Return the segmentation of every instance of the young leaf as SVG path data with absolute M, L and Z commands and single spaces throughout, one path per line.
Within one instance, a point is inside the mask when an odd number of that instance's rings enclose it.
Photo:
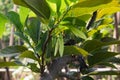
M 56 56 L 58 52 L 59 46 L 59 39 L 57 39 L 56 42 L 55 47 L 54 56 Z
M 80 38 L 85 39 L 87 38 L 85 34 L 81 31 L 78 29 L 74 27 L 70 26 L 69 28 L 74 35 Z
M 63 37 L 64 36 L 60 35 L 59 40 L 59 52 L 60 56 L 63 56 L 64 48 L 64 42 Z
M 63 36 L 61 35 L 60 34 L 58 38 L 57 38 L 55 47 L 54 56 L 56 56 L 59 51 L 60 56 L 63 56 L 64 49 L 64 45 Z
M 6 28 L 5 25 L 7 21 L 8 21 L 6 16 L 0 13 L 0 38 L 1 38 Z
M 52 35 L 56 35 L 56 36 L 65 31 L 66 30 L 68 30 L 68 28 L 69 27 L 60 25 L 54 29 Z
M 8 47 L 7 47 L 3 49 L 0 50 L 0 56 L 7 57 L 17 56 L 19 54 L 27 50 L 27 48 L 23 46 L 10 46 Z

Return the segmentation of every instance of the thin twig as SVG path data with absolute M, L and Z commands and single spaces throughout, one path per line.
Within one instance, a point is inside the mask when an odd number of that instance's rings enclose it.
M 49 32 L 47 37 L 43 45 L 43 49 L 42 52 L 43 50 L 42 57 L 41 70 L 41 74 L 45 73 L 44 72 L 45 67 L 44 69 L 45 66 L 44 63 L 45 58 L 44 60 L 44 56 L 46 52 L 47 45 L 49 41 L 51 38 L 51 34 L 53 30 L 53 27 Z
M 7 76 L 7 80 L 11 80 L 10 74 L 9 67 L 5 67 Z M 7 62 L 6 59 L 6 57 L 4 57 L 4 61 Z

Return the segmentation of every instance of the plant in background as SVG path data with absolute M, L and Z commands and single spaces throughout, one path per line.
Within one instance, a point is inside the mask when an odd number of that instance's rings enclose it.
M 53 80 L 58 77 L 62 76 L 72 80 L 81 79 L 85 80 L 86 79 L 92 79 L 89 75 L 93 74 L 94 72 L 93 68 L 97 65 L 101 65 L 108 66 L 113 68 L 117 68 L 114 65 L 110 64 L 110 59 L 115 56 L 120 54 L 119 53 L 111 52 L 107 49 L 109 45 L 118 44 L 120 43 L 120 41 L 114 40 L 110 38 L 104 38 L 104 42 L 101 38 L 106 36 L 100 36 L 98 40 L 96 34 L 100 35 L 101 33 L 99 25 L 103 27 L 107 25 L 107 27 L 109 23 L 107 23 L 103 25 L 99 22 L 95 22 L 96 16 L 98 20 L 103 19 L 100 17 L 102 17 L 107 14 L 111 14 L 116 12 L 120 10 L 119 7 L 119 2 L 116 0 L 105 0 L 107 1 L 102 0 L 98 1 L 99 0 L 91 0 L 93 1 L 88 0 L 84 1 L 78 0 L 13 0 L 15 4 L 17 4 L 25 7 L 21 7 L 19 13 L 14 12 L 12 11 L 8 12 L 7 17 L 15 26 L 16 30 L 15 34 L 17 35 L 24 41 L 25 45 L 18 45 L 7 47 L 6 48 L 1 50 L 0 52 L 0 56 L 15 58 L 9 62 L 1 62 L 0 66 L 26 66 L 32 70 L 33 72 L 40 73 L 41 78 L 39 79 L 42 80 Z M 67 66 L 78 69 L 79 67 L 79 71 L 72 74 L 71 75 L 69 71 L 66 72 L 68 73 L 62 72 L 61 73 L 61 69 L 65 68 Z M 94 27 L 93 23 L 98 28 L 95 35 L 95 32 L 89 30 L 93 25 Z M 29 58 L 30 60 L 25 64 L 20 60 L 24 58 Z M 102 14 L 100 14 L 100 13 L 109 8 L 113 10 L 112 12 L 106 12 Z M 81 73 L 83 75 L 79 78 L 78 75 L 80 76 Z M 111 40 L 111 41 L 106 40 L 108 39 Z M 86 60 L 83 58 L 84 56 Z M 116 72 L 116 74 L 120 74 L 118 73 Z M 77 73 L 77 77 L 75 74 Z M 35 13 L 36 15 L 33 14 Z M 87 30 L 86 28 L 87 25 Z

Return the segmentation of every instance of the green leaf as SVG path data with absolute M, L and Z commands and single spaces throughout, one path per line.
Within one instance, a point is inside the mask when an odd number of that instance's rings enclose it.
M 56 16 L 58 19 L 67 9 L 67 8 L 71 6 L 71 4 L 72 4 L 76 1 L 64 0 L 47 0 L 47 2 L 49 5 L 51 9 L 52 15 Z
M 53 37 L 52 40 L 50 40 L 47 46 L 46 55 L 46 57 L 47 59 L 53 57 L 56 53 L 54 51 L 55 49 L 53 48 L 56 48 L 55 45 L 56 44 L 53 44 Z M 54 42 L 55 43 L 56 43 L 56 41 Z M 54 54 L 53 55 L 53 53 L 54 53 Z
M 56 56 L 59 50 L 60 57 L 61 56 L 63 56 L 64 48 L 64 44 L 63 37 L 64 36 L 60 35 L 59 36 L 57 39 L 55 47 L 54 56 Z
M 89 52 L 98 48 L 102 46 L 102 42 L 97 40 L 87 40 L 89 41 L 85 41 L 81 46 L 82 48 Z
M 22 31 L 23 26 L 20 21 L 20 17 L 19 17 L 18 13 L 11 11 L 7 13 L 7 16 L 10 21 L 14 24 L 17 30 Z
M 29 44 L 30 43 L 28 39 L 28 36 L 25 35 L 21 32 L 16 32 L 14 33 L 22 39 Z
M 59 40 L 59 52 L 60 56 L 63 56 L 64 48 L 64 42 L 63 37 L 64 36 L 60 35 Z
M 104 62 L 102 62 L 97 65 L 100 65 L 113 68 L 117 69 L 117 67 L 112 63 Z
M 24 0 L 28 7 L 39 16 L 44 18 L 45 19 L 49 19 L 50 15 L 50 10 L 48 5 L 45 0 Z
M 106 42 L 117 41 L 117 39 L 110 37 L 104 37 L 100 40 L 103 42 Z
M 30 10 L 27 8 L 20 6 L 19 17 L 20 15 L 20 20 L 22 24 L 23 26 L 25 22 L 27 17 L 28 17 Z
M 58 35 L 66 30 L 68 30 L 68 27 L 66 26 L 60 25 L 54 29 L 52 33 L 53 37 L 54 35 L 58 36 Z
M 18 5 L 20 5 L 26 7 L 27 7 L 26 2 L 25 4 L 24 0 L 13 0 L 14 3 Z
M 42 48 L 44 44 L 44 43 L 46 40 L 48 33 L 49 32 L 44 32 L 46 33 L 41 34 L 41 39 L 40 39 L 38 44 L 36 46 L 36 51 L 40 52 L 39 55 L 41 55 L 41 52 L 43 48 Z
M 6 16 L 0 13 L 0 38 L 1 38 L 3 34 L 6 29 L 5 25 L 7 22 L 8 21 Z
M 94 11 L 99 10 L 104 8 L 108 8 L 112 7 L 117 6 L 119 5 L 118 0 L 91 0 L 93 1 L 89 0 L 79 0 L 79 2 L 77 4 L 73 5 L 72 9 L 69 11 L 67 16 L 72 16 L 73 17 L 74 16 L 75 17 L 87 14 L 94 12 Z
M 27 50 L 27 48 L 23 46 L 19 46 L 15 45 L 17 46 L 10 46 L 0 50 L 0 56 L 7 57 L 17 56 L 18 55 L 23 52 Z
M 114 70 L 110 69 L 110 70 L 105 69 L 103 70 L 96 70 L 93 72 L 89 73 L 89 75 L 120 75 L 119 71 L 118 70 Z
M 31 50 L 27 50 L 23 52 L 22 52 L 19 57 L 22 58 L 28 58 L 38 61 L 38 60 L 35 55 L 34 52 L 30 51 Z
M 88 52 L 81 48 L 76 46 L 65 46 L 64 49 L 64 55 L 69 55 L 74 54 L 79 55 L 80 54 L 84 56 L 88 56 L 90 54 Z
M 79 0 L 64 0 L 67 6 L 71 6 Z
M 40 70 L 37 66 L 37 64 L 33 63 L 28 63 L 28 67 L 34 72 L 39 73 L 40 71 Z
M 58 14 L 61 6 L 61 4 L 63 0 L 53 0 L 58 2 L 57 3 L 56 6 L 57 4 L 57 12 Z
M 77 18 L 75 17 L 68 17 L 63 20 L 64 22 L 64 24 L 62 24 L 67 26 L 67 25 L 70 26 L 68 25 L 78 26 L 76 27 L 81 26 L 86 26 L 86 22 L 80 19 L 82 18 L 78 17 Z M 87 14 L 86 17 L 88 17 Z M 82 17 L 82 16 L 81 15 L 81 17 Z M 83 15 L 83 17 L 84 17 L 84 16 Z M 66 24 L 65 23 L 66 21 Z
M 50 10 L 48 5 L 45 0 L 14 0 L 14 3 L 18 5 L 19 5 L 30 8 L 30 9 L 40 17 L 44 18 L 45 19 L 49 19 L 50 15 Z
M 91 56 L 89 56 L 88 59 L 89 66 L 92 66 L 100 63 L 105 61 L 106 60 L 119 54 L 119 53 L 112 52 L 104 51 L 100 51 L 102 50 L 94 52 L 93 53 L 95 54 L 90 53 L 93 55 Z
M 120 44 L 120 41 L 114 40 L 115 41 L 104 42 L 97 40 L 88 40 L 84 42 L 81 46 L 82 48 L 89 52 L 90 52 L 99 48 L 104 47 L 102 46 L 107 46 L 115 44 Z
M 107 15 L 109 15 L 120 11 L 120 8 L 118 7 L 111 7 L 107 8 L 104 8 L 98 11 L 97 15 L 97 19 L 99 19 L 104 16 Z
M 54 57 L 55 56 L 56 56 L 58 52 L 59 48 L 59 39 L 57 39 L 55 45 Z
M 70 26 L 69 28 L 74 35 L 80 38 L 85 39 L 87 38 L 85 34 L 86 33 L 84 33 L 80 30 L 74 27 Z
M 4 67 L 17 66 L 24 66 L 22 65 L 21 65 L 15 62 L 0 62 L 0 67 Z
M 28 21 L 27 26 L 27 30 L 28 34 L 32 39 L 35 44 L 37 44 L 39 40 L 40 36 L 40 23 L 39 19 L 35 18 L 30 18 Z
M 120 57 L 114 57 L 110 58 L 107 60 L 105 61 L 117 64 L 120 64 Z
M 67 10 L 68 6 L 65 1 L 66 0 L 61 0 L 61 4 L 60 11 L 61 14 L 64 13 L 65 10 Z
M 46 0 L 51 10 L 52 14 L 56 14 L 54 13 L 58 11 L 56 11 L 57 9 L 57 5 L 56 4 L 58 3 L 55 3 L 59 0 Z
M 59 12 L 59 10 L 61 6 L 61 1 L 64 1 L 62 0 L 46 0 L 49 5 L 51 9 L 54 13 Z
M 84 14 L 86 15 L 78 16 L 78 17 L 80 20 L 85 21 L 85 22 L 89 20 L 92 15 L 90 14 Z

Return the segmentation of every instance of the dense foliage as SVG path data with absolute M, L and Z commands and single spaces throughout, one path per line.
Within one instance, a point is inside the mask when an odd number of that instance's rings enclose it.
M 116 68 L 115 64 L 111 64 L 111 59 L 115 58 L 115 56 L 120 54 L 120 53 L 112 52 L 109 50 L 109 46 L 115 44 L 120 44 L 120 41 L 117 40 L 110 37 L 110 33 L 113 29 L 114 27 L 113 23 L 114 23 L 112 14 L 113 14 L 120 10 L 119 5 L 119 0 L 13 0 L 15 4 L 20 5 L 19 12 L 17 13 L 12 11 L 8 12 L 6 16 L 2 14 L 0 14 L 0 22 L 1 20 L 0 29 L 0 36 L 2 37 L 3 33 L 5 26 L 4 28 L 5 23 L 9 22 L 9 21 L 13 23 L 15 26 L 16 30 L 15 34 L 21 38 L 24 42 L 25 43 L 24 45 L 20 45 L 10 46 L 5 48 L 0 51 L 0 56 L 13 58 L 14 60 L 4 63 L 6 62 L 0 62 L 0 66 L 2 67 L 7 66 L 28 66 L 33 72 L 40 73 L 44 76 L 45 71 L 46 67 L 45 66 L 49 67 L 48 63 L 56 66 L 56 64 L 52 64 L 50 63 L 54 60 L 61 59 L 67 56 L 71 56 L 75 58 L 76 59 L 75 55 L 76 57 L 77 55 L 77 60 L 79 63 L 76 67 L 73 63 L 65 64 L 64 66 L 68 65 L 76 68 L 80 67 L 80 72 L 84 75 L 80 78 L 84 80 L 89 78 L 92 79 L 89 75 L 94 74 L 107 74 L 114 71 L 110 71 L 96 72 L 93 68 L 99 65 L 102 65 L 114 68 Z M 24 58 L 28 58 L 34 60 L 34 62 L 29 62 L 25 64 L 20 60 Z M 112 74 L 114 74 L 118 75 L 119 73 L 117 71 Z M 51 76 L 53 77 L 49 80 L 52 80 L 57 77 Z M 60 63 L 62 67 L 63 67 L 62 63 Z M 53 72 L 49 69 L 48 70 L 52 72 L 51 73 Z M 51 69 L 53 68 L 50 65 Z M 58 60 L 58 64 L 59 66 L 59 62 Z M 84 57 L 85 59 L 82 58 Z

